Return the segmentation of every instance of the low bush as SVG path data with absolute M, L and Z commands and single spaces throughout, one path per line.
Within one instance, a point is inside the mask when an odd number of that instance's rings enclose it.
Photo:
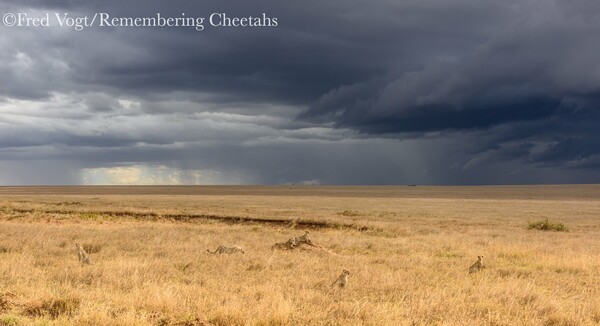
M 556 223 L 552 222 L 547 219 L 539 221 L 536 222 L 530 223 L 529 222 L 528 229 L 533 229 L 545 231 L 547 231 L 568 232 L 569 230 L 567 226 L 566 226 L 562 223 Z

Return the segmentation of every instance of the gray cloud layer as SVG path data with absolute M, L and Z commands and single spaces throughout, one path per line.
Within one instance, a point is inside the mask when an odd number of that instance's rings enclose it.
M 114 16 L 182 15 L 205 16 L 215 11 L 238 17 L 265 13 L 279 18 L 280 26 L 269 29 L 247 28 L 213 29 L 198 32 L 188 28 L 93 28 L 78 32 L 61 28 L 0 28 L 0 165 L 5 172 L 0 183 L 82 183 L 79 171 L 116 167 L 147 165 L 191 171 L 213 171 L 210 182 L 220 182 L 216 175 L 237 175 L 239 182 L 266 183 L 306 182 L 339 183 L 441 183 L 445 184 L 563 182 L 600 182 L 600 147 L 595 140 L 600 134 L 600 60 L 596 57 L 600 50 L 600 4 L 593 0 L 559 1 L 371 1 L 306 1 L 301 3 L 264 1 L 191 2 L 187 1 L 0 1 L 0 12 L 26 12 L 32 14 L 55 11 L 83 14 L 107 12 Z

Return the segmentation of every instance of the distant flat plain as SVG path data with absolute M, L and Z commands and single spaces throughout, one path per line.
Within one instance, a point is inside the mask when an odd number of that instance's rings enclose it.
M 152 186 L 45 187 L 0 187 L 0 325 L 91 325 L 413 325 L 599 325 L 600 319 L 600 185 L 432 187 L 428 186 L 285 186 Z M 308 229 L 314 241 L 329 251 L 272 252 L 271 245 L 302 234 Z M 529 230 L 528 223 L 547 219 L 567 225 L 569 232 Z M 218 256 L 205 252 L 221 244 L 242 246 L 247 254 Z M 88 248 L 95 264 L 82 266 L 76 261 L 75 241 Z M 332 290 L 329 285 L 344 268 L 350 271 L 349 288 Z M 484 256 L 485 270 L 468 276 L 467 270 L 480 254 Z
M 0 195 L 184 195 L 213 196 L 217 195 L 240 196 L 306 196 L 388 198 L 448 198 L 471 199 L 540 199 L 544 200 L 559 199 L 600 200 L 600 185 L 552 185 L 518 186 L 357 186 L 313 186 L 282 185 L 278 186 L 41 186 L 19 187 L 0 187 Z

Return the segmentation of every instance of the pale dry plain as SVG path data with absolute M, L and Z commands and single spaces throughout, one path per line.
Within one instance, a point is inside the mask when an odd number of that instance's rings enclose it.
M 390 325 L 600 325 L 600 186 L 583 186 L 467 187 L 156 187 L 0 188 L 0 325 Z M 331 252 L 271 252 L 270 245 L 300 234 L 309 229 L 313 240 Z M 527 229 L 527 223 L 547 218 L 568 225 L 570 232 L 547 232 Z M 242 246 L 247 252 L 242 255 L 211 255 L 205 251 L 221 244 Z M 74 242 L 81 242 L 90 252 L 94 264 L 82 266 L 77 260 Z M 331 290 L 329 286 L 344 268 L 351 272 L 347 288 Z M 482 254 L 487 268 L 469 276 L 468 268 Z

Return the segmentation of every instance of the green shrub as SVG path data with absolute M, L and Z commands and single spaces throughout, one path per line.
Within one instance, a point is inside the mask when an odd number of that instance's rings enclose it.
M 16 326 L 21 325 L 21 324 L 18 318 L 14 316 L 10 315 L 7 315 L 0 317 L 0 325 L 3 326 Z
M 547 231 L 568 232 L 569 230 L 567 226 L 566 226 L 562 223 L 556 223 L 552 222 L 547 219 L 539 221 L 536 222 L 530 223 L 529 222 L 528 229 L 533 229 L 545 231 Z

